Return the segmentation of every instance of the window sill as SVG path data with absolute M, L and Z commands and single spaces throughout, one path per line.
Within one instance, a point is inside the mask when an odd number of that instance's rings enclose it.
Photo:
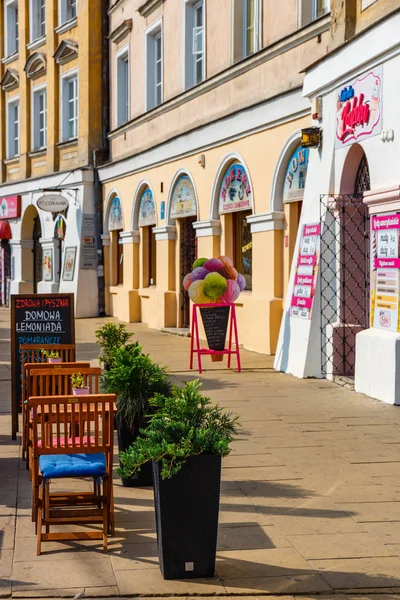
M 62 149 L 66 149 L 70 148 L 75 147 L 78 145 L 78 138 L 74 138 L 74 139 L 64 141 L 57 144 L 57 146 L 60 150 Z
M 19 162 L 20 158 L 19 154 L 18 156 L 13 157 L 9 158 L 3 160 L 4 165 L 11 165 L 16 164 Z
M 41 37 L 32 41 L 28 44 L 27 45 L 27 49 L 30 50 L 34 50 L 46 44 L 46 37 L 45 35 Z
M 77 27 L 78 22 L 78 18 L 76 16 L 75 18 L 68 21 L 55 28 L 55 32 L 59 35 L 64 33 L 76 27 Z
M 2 63 L 5 64 L 9 64 L 15 61 L 19 58 L 19 55 L 18 51 L 2 59 Z
M 301 23 L 298 27 L 298 30 L 302 30 L 303 29 L 311 26 L 327 18 L 331 13 L 331 11 L 328 11 L 322 15 L 317 17 L 318 18 L 313 19 L 306 23 L 302 24 Z
M 47 147 L 43 147 L 45 148 L 36 149 L 27 154 L 29 158 L 36 158 L 44 156 L 47 154 Z
M 116 285 L 110 286 L 109 290 L 111 294 L 116 294 L 123 289 L 123 284 L 120 284 Z

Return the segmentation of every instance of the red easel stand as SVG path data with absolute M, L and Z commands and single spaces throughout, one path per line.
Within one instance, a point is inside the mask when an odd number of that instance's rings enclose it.
M 201 375 L 202 371 L 202 367 L 201 356 L 206 355 L 228 355 L 228 369 L 231 365 L 231 356 L 232 354 L 236 355 L 237 361 L 238 372 L 241 372 L 241 364 L 237 325 L 235 304 L 193 304 L 191 331 L 190 360 L 190 369 L 193 369 L 193 355 L 197 353 L 198 370 Z M 221 351 L 217 351 L 201 347 L 199 335 L 198 315 L 197 308 L 225 307 L 230 306 L 229 330 L 228 347 Z M 232 349 L 232 334 L 234 334 L 234 338 L 235 350 Z

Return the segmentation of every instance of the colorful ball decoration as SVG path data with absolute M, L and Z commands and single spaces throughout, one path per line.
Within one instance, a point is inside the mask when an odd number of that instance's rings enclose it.
M 204 264 L 204 268 L 205 268 L 210 272 L 218 272 L 223 266 L 222 261 L 216 258 L 214 258 L 207 260 Z
M 236 301 L 240 294 L 245 288 L 246 284 L 244 276 L 236 271 L 232 261 L 229 257 L 223 256 L 209 259 L 200 258 L 193 262 L 193 270 L 184 277 L 183 284 L 184 289 L 188 292 L 190 299 L 196 304 L 225 303 L 232 303 Z
M 227 287 L 227 282 L 219 273 L 213 272 L 215 273 L 209 273 L 204 280 L 204 294 L 213 301 L 217 301 L 222 295 L 225 291 Z
M 199 280 L 192 283 L 189 288 L 188 292 L 189 296 L 193 303 L 198 304 L 208 304 L 212 302 L 212 300 L 204 295 L 204 280 Z
M 208 259 L 206 258 L 199 258 L 195 260 L 192 266 L 192 270 L 196 269 L 195 268 L 204 266 Z
M 183 282 L 183 286 L 186 292 L 187 291 L 188 291 L 190 286 L 192 282 L 191 277 L 191 273 L 189 273 L 184 277 Z
M 237 282 L 233 280 L 229 279 L 228 281 L 227 279 L 227 288 L 223 295 L 222 294 L 221 301 L 223 303 L 232 303 L 236 301 L 239 296 L 241 291 L 239 286 Z
M 246 281 L 244 276 L 240 273 L 238 273 L 237 280 L 236 280 L 239 286 L 240 290 L 241 291 L 243 291 L 245 289 L 246 285 Z
M 200 280 L 204 280 L 205 278 L 209 273 L 209 271 L 203 267 L 197 267 L 191 272 L 190 277 L 192 282 Z

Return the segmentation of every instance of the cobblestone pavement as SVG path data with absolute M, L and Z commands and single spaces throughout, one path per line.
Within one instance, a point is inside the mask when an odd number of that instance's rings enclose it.
M 285 598 L 296 596 L 344 599 L 363 598 L 400 598 L 400 410 L 320 380 L 299 380 L 273 371 L 271 357 L 242 352 L 244 370 L 241 374 L 207 362 L 207 370 L 202 377 L 204 393 L 240 415 L 242 430 L 230 456 L 224 460 L 216 576 L 209 580 L 164 581 L 158 568 L 152 490 L 125 488 L 115 479 L 116 515 L 117 530 L 106 556 L 95 542 L 44 544 L 42 556 L 36 557 L 34 529 L 30 516 L 30 485 L 25 467 L 19 460 L 19 445 L 10 438 L 10 411 L 9 314 L 2 308 L 0 317 L 0 597 L 27 598 L 73 597 L 80 593 L 93 598 L 136 595 L 173 596 L 278 595 Z M 152 356 L 169 367 L 177 380 L 186 381 L 197 376 L 188 371 L 189 339 L 150 330 L 142 325 L 130 324 L 129 328 Z M 77 320 L 78 357 L 96 363 L 97 347 L 94 341 L 94 331 L 104 319 Z

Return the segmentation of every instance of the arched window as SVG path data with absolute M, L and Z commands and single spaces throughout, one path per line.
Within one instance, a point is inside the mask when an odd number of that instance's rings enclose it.
M 246 280 L 246 290 L 252 290 L 252 263 L 253 255 L 251 227 L 246 218 L 252 215 L 252 193 L 251 184 L 245 167 L 240 162 L 235 162 L 226 170 L 221 183 L 219 195 L 219 213 L 225 215 L 226 253 L 230 249 L 235 266 L 238 271 L 243 274 Z
M 143 282 L 143 287 L 148 287 L 152 285 L 156 285 L 156 266 L 157 262 L 155 233 L 153 232 L 153 228 L 156 224 L 156 211 L 154 199 L 151 189 L 148 186 L 143 192 L 140 199 L 139 214 L 139 226 L 141 229 L 143 265 L 142 264 Z
M 112 272 L 111 276 L 112 280 L 112 285 L 123 285 L 123 241 L 120 236 L 123 230 L 123 216 L 120 198 L 115 195 L 110 204 L 108 219 L 108 228 L 110 233 L 111 251 L 111 259 L 112 261 L 111 266 Z

